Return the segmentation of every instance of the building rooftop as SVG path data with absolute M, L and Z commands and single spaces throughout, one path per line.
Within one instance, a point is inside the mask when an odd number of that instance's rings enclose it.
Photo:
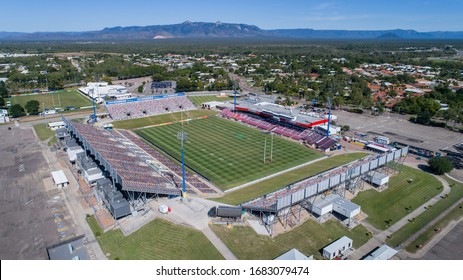
M 313 260 L 313 257 L 308 257 L 303 254 L 298 250 L 294 248 L 276 258 L 273 260 Z
M 83 242 L 84 238 L 84 234 L 80 236 L 76 237 L 68 240 L 51 246 L 47 248 L 48 255 L 50 260 L 91 260 Z

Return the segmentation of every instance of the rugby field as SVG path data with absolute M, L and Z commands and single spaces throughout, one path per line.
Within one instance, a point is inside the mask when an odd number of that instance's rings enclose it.
M 185 143 L 185 163 L 192 169 L 199 173 L 224 190 L 243 184 L 310 161 L 322 156 L 322 154 L 295 142 L 286 140 L 278 136 L 273 136 L 273 162 L 269 161 L 271 150 L 271 136 L 256 129 L 245 126 L 236 122 L 215 117 L 211 117 L 183 123 L 179 123 L 139 130 L 135 131 L 140 135 L 178 160 L 181 160 L 181 145 L 177 137 L 177 133 L 183 130 L 188 133 L 188 139 Z M 267 139 L 266 152 L 267 160 L 265 165 L 263 161 L 265 139 Z

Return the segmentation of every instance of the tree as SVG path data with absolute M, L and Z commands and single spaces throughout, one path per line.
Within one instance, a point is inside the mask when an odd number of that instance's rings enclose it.
M 0 97 L 0 106 L 4 106 L 5 104 L 4 98 L 1 96 Z
M 23 107 L 19 104 L 15 104 L 10 107 L 10 115 L 13 117 L 19 117 L 24 115 L 25 113 L 25 111 Z
M 429 165 L 431 169 L 434 173 L 438 175 L 442 175 L 449 172 L 453 169 L 453 165 L 448 157 L 432 157 L 428 162 Z
M 35 100 L 31 100 L 26 103 L 25 108 L 30 115 L 37 115 L 39 112 L 40 105 L 39 101 Z
M 4 81 L 0 81 L 0 97 L 6 97 L 8 96 L 8 92 Z
M 104 76 L 102 79 L 103 82 L 107 82 L 109 84 L 107 85 L 112 85 L 112 81 L 111 77 L 108 76 Z
M 431 121 L 431 115 L 426 111 L 422 112 L 419 112 L 417 115 L 416 119 L 416 123 L 427 125 L 429 125 Z

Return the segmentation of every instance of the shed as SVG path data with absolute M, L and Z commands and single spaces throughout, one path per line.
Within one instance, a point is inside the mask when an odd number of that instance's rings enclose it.
M 99 168 L 95 166 L 94 168 L 89 168 L 91 169 L 84 170 L 84 177 L 86 181 L 90 184 L 92 184 L 96 181 L 100 179 L 104 178 L 104 176 L 102 172 Z
M 344 216 L 348 218 L 352 218 L 359 214 L 360 214 L 361 207 L 358 205 L 337 195 L 333 194 L 331 194 L 326 197 L 324 199 L 333 203 L 333 211 Z
M 313 256 L 308 257 L 303 254 L 298 250 L 295 248 L 294 248 L 290 250 L 276 258 L 273 260 L 313 260 Z
M 385 244 L 383 245 L 372 252 L 363 260 L 387 260 L 393 257 L 398 251 L 394 249 L 393 249 Z
M 376 186 L 382 186 L 388 183 L 389 181 L 389 176 L 385 174 L 377 172 L 374 172 L 373 175 L 365 177 L 365 180 L 370 183 Z
M 51 173 L 53 178 L 54 183 L 59 187 L 63 187 L 69 184 L 69 182 L 66 176 L 63 171 L 64 170 L 60 170 L 56 171 L 52 171 Z
M 324 248 L 323 249 L 323 257 L 327 259 L 331 259 L 345 255 L 345 252 L 350 251 L 348 250 L 352 248 L 352 239 L 349 238 L 345 236 L 343 236 L 329 245 Z
M 56 130 L 56 138 L 60 140 L 64 139 L 69 136 L 69 135 L 68 131 L 64 128 L 60 128 Z
M 57 122 L 52 122 L 48 123 L 48 127 L 52 130 L 56 130 L 62 128 L 66 127 L 65 126 L 65 123 L 63 121 L 59 121 Z
M 331 212 L 333 209 L 333 203 L 330 201 L 325 200 L 320 198 L 321 199 L 317 199 L 312 205 L 312 212 L 318 215 L 318 216 L 322 216 L 326 214 Z

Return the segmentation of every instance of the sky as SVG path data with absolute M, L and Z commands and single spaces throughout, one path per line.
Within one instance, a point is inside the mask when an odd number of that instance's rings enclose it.
M 0 3 L 0 31 L 19 32 L 54 31 L 83 31 L 98 30 L 108 27 L 121 26 L 174 24 L 189 21 L 240 23 L 255 25 L 263 29 L 280 29 L 297 28 L 359 30 L 411 29 L 418 31 L 463 31 L 463 0 L 315 0 L 208 0 L 129 0 L 123 1 L 111 0 L 81 0 L 77 1 L 61 0 L 11 0 Z

